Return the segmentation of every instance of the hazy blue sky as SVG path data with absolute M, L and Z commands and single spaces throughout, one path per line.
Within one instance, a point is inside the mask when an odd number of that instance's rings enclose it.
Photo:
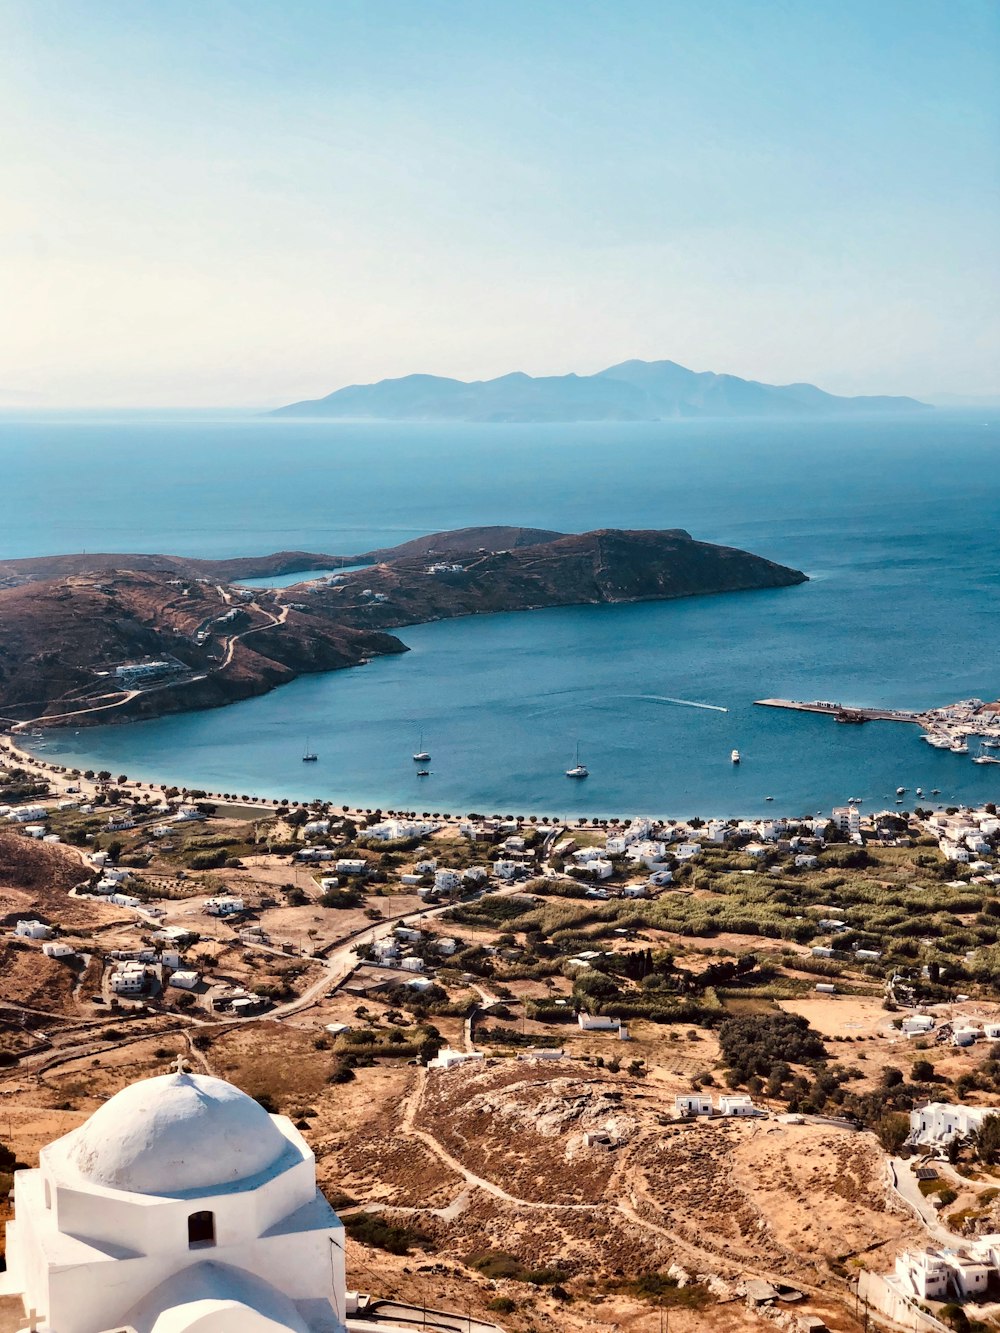
M 413 370 L 480 378 L 519 368 L 535 373 L 588 372 L 633 355 L 780 382 L 807 378 L 837 392 L 984 393 L 1000 390 L 1000 102 L 1000 4 L 991 0 L 253 0 L 4 0 L 0 8 L 2 183 L 0 210 L 0 401 L 9 405 L 270 404 Z

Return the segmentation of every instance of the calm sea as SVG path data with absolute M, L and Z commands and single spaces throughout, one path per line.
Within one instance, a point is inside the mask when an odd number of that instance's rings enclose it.
M 484 523 L 511 523 L 578 531 L 599 527 L 685 527 L 699 538 L 739 546 L 805 570 L 812 581 L 798 588 L 633 606 L 565 609 L 455 621 L 400 630 L 412 653 L 348 671 L 303 678 L 264 697 L 219 710 L 52 737 L 45 753 L 60 760 L 208 788 L 424 810 L 676 815 L 816 811 L 857 795 L 880 808 L 894 803 L 896 786 L 941 788 L 941 802 L 1000 799 L 1000 771 L 924 745 L 915 727 L 875 723 L 859 727 L 753 707 L 753 699 L 774 696 L 917 707 L 1000 694 L 999 425 L 979 413 L 935 412 L 911 420 L 777 423 L 683 422 L 655 425 L 495 426 L 343 425 L 239 419 L 96 420 L 0 418 L 0 463 L 5 488 L 0 549 L 6 557 L 83 550 L 157 551 L 216 557 L 295 548 L 347 555 L 440 529 Z M 579 784 L 563 777 L 578 741 L 592 777 Z M 417 779 L 411 755 L 421 737 L 432 756 L 430 777 Z M 320 762 L 300 762 L 307 739 Z M 728 762 L 733 746 L 744 755 L 738 770 Z

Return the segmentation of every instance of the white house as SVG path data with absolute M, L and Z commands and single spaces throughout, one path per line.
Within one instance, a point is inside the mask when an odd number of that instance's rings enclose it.
M 467 1052 L 444 1047 L 428 1063 L 427 1068 L 447 1070 L 464 1063 L 484 1060 L 484 1053 L 479 1051 Z
M 909 1142 L 915 1145 L 926 1145 L 935 1146 L 947 1143 L 955 1138 L 970 1135 L 976 1132 L 987 1116 L 1000 1115 L 1000 1107 L 974 1107 L 957 1104 L 932 1102 L 911 1111 Z
M 109 977 L 109 987 L 114 994 L 136 995 L 144 990 L 146 983 L 145 971 L 141 967 L 137 970 L 116 970 Z
M 451 869 L 440 869 L 435 872 L 434 879 L 434 885 L 435 891 L 445 893 L 458 889 L 461 884 L 461 875 L 458 871 Z
M 349 875 L 360 875 L 366 873 L 369 865 L 368 861 L 362 858 L 342 858 L 336 861 L 336 870 L 338 874 Z
M 906 1294 L 923 1302 L 929 1299 L 942 1300 L 947 1296 L 950 1276 L 948 1266 L 940 1255 L 931 1251 L 905 1251 L 897 1257 L 895 1268 L 896 1278 Z
M 218 896 L 207 899 L 204 910 L 207 914 L 222 917 L 240 913 L 244 911 L 245 907 L 243 898 L 232 896 Z
M 402 959 L 401 966 L 405 971 L 419 972 L 423 972 L 425 967 L 423 959 L 416 956 L 413 956 Z
M 682 1116 L 699 1115 L 712 1115 L 713 1109 L 711 1096 L 698 1093 L 691 1093 L 676 1096 L 674 1104 L 675 1114 Z
M 18 920 L 15 926 L 14 934 L 19 937 L 37 939 L 51 939 L 55 933 L 53 928 L 37 920 Z
M 457 940 L 451 937 L 440 937 L 435 942 L 435 946 L 438 952 L 445 956 L 451 956 L 457 951 L 458 945 Z
M 71 958 L 76 956 L 73 948 L 68 944 L 61 942 L 51 942 L 43 944 L 42 953 L 49 957 L 59 959 Z
M 515 878 L 521 868 L 520 863 L 511 860 L 501 859 L 494 862 L 493 870 L 498 878 L 506 880 L 511 880 Z
M 963 1300 L 980 1295 L 986 1291 L 991 1274 L 997 1268 L 987 1259 L 982 1258 L 970 1247 L 920 1251 L 904 1251 L 897 1259 L 895 1269 L 896 1282 L 907 1295 L 922 1301 L 929 1299 L 943 1300 L 951 1296 Z
M 198 986 L 200 979 L 198 972 L 187 970 L 179 970 L 173 972 L 168 982 L 169 986 L 185 990 L 192 990 Z
M 106 1102 L 81 1126 L 41 1150 L 39 1168 L 15 1173 L 15 1218 L 7 1224 L 7 1272 L 0 1275 L 0 1293 L 20 1296 L 26 1309 L 43 1311 L 47 1333 L 92 1333 L 97 1329 L 129 1328 L 150 1333 L 224 1333 L 344 1333 L 346 1304 L 343 1227 L 316 1186 L 314 1155 L 287 1117 L 270 1116 L 260 1104 L 221 1079 L 178 1072 L 133 1083 Z
M 917 1014 L 906 1016 L 902 1021 L 901 1032 L 908 1037 L 924 1034 L 933 1030 L 935 1026 L 935 1020 L 931 1015 Z
M 974 1044 L 978 1041 L 982 1034 L 980 1029 L 966 1026 L 956 1026 L 953 1031 L 951 1040 L 953 1045 L 959 1047 L 966 1047 Z
M 743 1094 L 732 1094 L 728 1095 L 720 1095 L 718 1109 L 723 1116 L 754 1116 L 760 1113 L 754 1105 L 750 1096 Z
M 578 1025 L 581 1031 L 613 1031 L 617 1032 L 621 1025 L 621 1020 L 607 1015 L 592 1015 L 581 1012 L 577 1014 Z

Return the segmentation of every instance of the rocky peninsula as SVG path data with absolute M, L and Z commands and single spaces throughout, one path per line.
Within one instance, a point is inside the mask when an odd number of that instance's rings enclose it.
M 502 527 L 460 529 L 349 557 L 298 551 L 220 561 L 145 554 L 79 554 L 0 562 L 0 719 L 10 725 L 29 721 L 80 726 L 215 706 L 264 693 L 301 674 L 357 665 L 379 655 L 408 651 L 404 642 L 390 631 L 404 626 L 465 615 L 577 605 L 632 602 L 786 587 L 806 582 L 806 574 L 744 551 L 697 541 L 683 530 L 650 531 L 602 530 L 569 536 L 544 530 Z M 328 569 L 331 574 L 278 589 L 240 587 L 238 579 Z

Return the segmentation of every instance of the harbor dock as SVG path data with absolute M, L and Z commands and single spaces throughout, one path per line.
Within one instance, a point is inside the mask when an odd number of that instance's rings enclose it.
M 821 701 L 805 702 L 776 698 L 755 700 L 755 705 L 769 707 L 817 713 L 833 716 L 836 720 L 847 723 L 859 723 L 878 720 L 923 724 L 927 718 L 925 714 L 912 711 L 883 708 L 868 708 L 849 706 L 834 702 Z

